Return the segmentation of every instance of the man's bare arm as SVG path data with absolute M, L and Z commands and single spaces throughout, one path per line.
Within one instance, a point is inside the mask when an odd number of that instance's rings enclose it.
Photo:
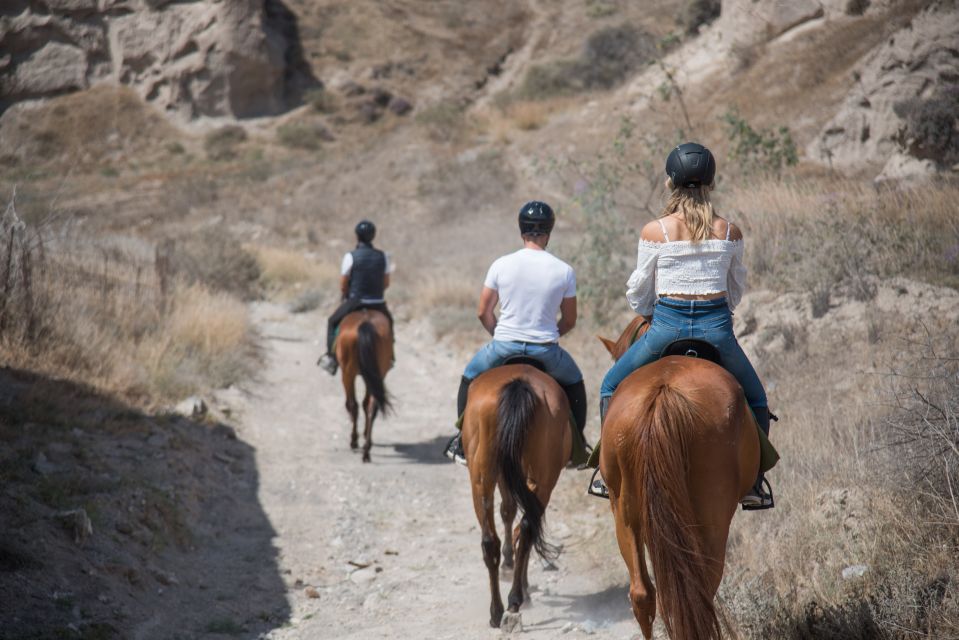
M 577 319 L 577 300 L 575 296 L 563 299 L 560 306 L 560 312 L 561 316 L 558 325 L 559 335 L 562 336 L 568 333 L 575 327 Z
M 493 336 L 497 321 L 494 312 L 498 299 L 498 291 L 484 286 L 480 298 L 478 310 L 478 316 L 483 326 L 491 336 Z

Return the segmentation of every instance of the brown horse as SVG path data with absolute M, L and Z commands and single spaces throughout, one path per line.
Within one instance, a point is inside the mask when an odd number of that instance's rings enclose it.
M 388 412 L 391 406 L 384 382 L 385 376 L 391 365 L 393 354 L 392 336 L 389 321 L 385 315 L 378 311 L 364 309 L 350 313 L 341 322 L 336 342 L 336 355 L 341 367 L 343 384 L 346 396 L 346 407 L 352 419 L 351 449 L 358 449 L 358 435 L 357 428 L 359 408 L 356 397 L 356 376 L 362 376 L 365 386 L 363 405 L 365 417 L 363 462 L 370 462 L 370 451 L 372 444 L 372 425 L 379 411 Z
M 629 572 L 631 607 L 646 639 L 651 638 L 657 602 L 668 636 L 685 640 L 718 640 L 729 623 L 713 601 L 723 574 L 729 525 L 741 498 L 750 490 L 757 476 L 759 461 L 759 437 L 740 385 L 731 374 L 712 362 L 684 356 L 668 356 L 635 371 L 621 383 L 609 404 L 601 436 L 600 469 L 608 487 L 618 543 Z M 647 327 L 638 317 L 615 343 L 601 339 L 616 360 Z M 644 558 L 644 545 L 648 549 L 657 587 L 652 586 Z
M 553 489 L 571 453 L 572 439 L 569 422 L 569 406 L 564 392 L 551 377 L 529 365 L 505 365 L 483 373 L 471 383 L 463 422 L 462 437 L 471 480 L 474 510 L 481 527 L 483 557 L 489 573 L 491 595 L 490 626 L 511 629 L 519 620 L 519 607 L 529 599 L 527 571 L 531 548 L 547 559 L 557 556 L 558 551 L 546 542 L 544 536 L 544 514 Z M 512 587 L 508 597 L 508 612 L 504 615 L 498 576 L 501 548 L 504 568 L 514 568 Z M 496 530 L 493 492 L 498 485 L 501 498 L 500 512 L 504 525 L 505 545 L 501 546 Z M 519 527 L 512 529 L 518 506 L 523 512 Z

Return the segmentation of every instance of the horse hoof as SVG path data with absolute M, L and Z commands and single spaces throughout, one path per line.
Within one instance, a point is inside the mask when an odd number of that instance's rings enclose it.
M 500 625 L 501 630 L 504 634 L 521 633 L 523 630 L 522 618 L 520 612 L 511 612 L 507 611 L 503 615 Z
M 368 452 L 364 452 L 362 459 L 362 463 L 367 463 L 371 462 L 371 457 L 369 453 Z

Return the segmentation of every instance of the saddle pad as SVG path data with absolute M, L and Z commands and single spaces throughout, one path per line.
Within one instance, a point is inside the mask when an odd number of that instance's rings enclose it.
M 750 409 L 750 413 L 756 426 L 759 438 L 760 450 L 760 472 L 764 473 L 770 470 L 777 464 L 780 459 L 780 455 L 771 442 L 766 434 L 760 429 L 755 417 Z
M 750 415 L 755 426 L 759 438 L 760 450 L 760 472 L 764 473 L 772 469 L 780 460 L 780 456 L 766 434 L 759 427 L 758 423 L 750 407 Z M 599 464 L 599 454 L 601 439 L 596 444 L 586 464 L 591 468 L 596 468 Z

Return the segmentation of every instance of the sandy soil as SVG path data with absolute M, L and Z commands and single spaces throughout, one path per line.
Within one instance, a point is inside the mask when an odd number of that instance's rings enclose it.
M 235 402 L 240 414 L 238 436 L 255 448 L 260 477 L 259 499 L 277 534 L 275 543 L 292 613 L 289 622 L 265 635 L 270 639 L 313 638 L 493 638 L 502 634 L 488 626 L 489 591 L 465 468 L 446 461 L 440 449 L 450 433 L 456 386 L 463 364 L 446 349 L 432 345 L 427 324 L 398 324 L 397 363 L 386 382 L 396 402 L 396 414 L 375 423 L 372 463 L 364 465 L 348 445 L 349 430 L 340 382 L 314 367 L 325 325 L 319 312 L 294 316 L 273 303 L 254 306 L 254 316 L 267 344 L 264 369 L 255 393 Z M 617 552 L 607 503 L 583 495 L 587 473 L 565 470 L 547 513 L 548 537 L 565 549 L 553 568 L 534 557 L 530 572 L 532 603 L 521 611 L 527 639 L 562 637 L 634 638 L 639 631 L 627 603 L 627 574 Z M 511 574 L 501 576 L 506 591 Z

